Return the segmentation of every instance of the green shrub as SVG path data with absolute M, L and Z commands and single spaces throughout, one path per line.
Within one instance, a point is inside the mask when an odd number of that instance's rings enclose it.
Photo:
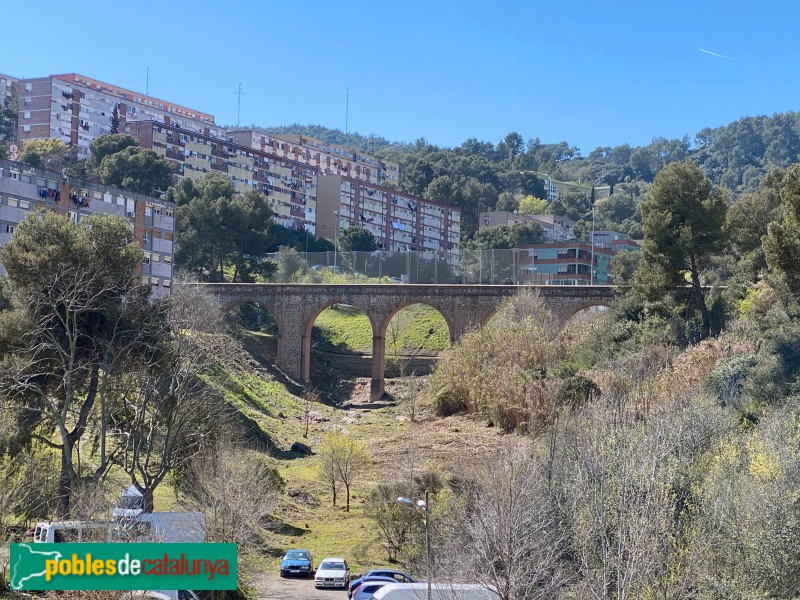
M 433 399 L 433 406 L 435 413 L 439 416 L 451 416 L 457 414 L 466 412 L 468 407 L 466 399 L 461 395 L 453 390 L 446 388 L 435 395 Z
M 743 355 L 720 361 L 713 371 L 706 376 L 704 387 L 715 399 L 721 406 L 736 405 L 744 390 L 744 384 L 749 372 L 757 363 L 755 355 Z

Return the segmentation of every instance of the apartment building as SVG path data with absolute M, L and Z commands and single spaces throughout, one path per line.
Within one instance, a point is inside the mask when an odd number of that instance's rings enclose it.
M 461 213 L 459 208 L 434 202 L 387 187 L 369 184 L 357 179 L 340 175 L 326 175 L 318 178 L 316 227 L 318 236 L 333 239 L 344 229 L 354 226 L 369 230 L 376 238 L 379 250 L 396 251 L 420 251 L 432 258 L 439 257 L 455 268 L 459 263 L 459 250 Z
M 143 148 L 151 149 L 166 158 L 175 165 L 175 182 L 184 177 L 196 179 L 207 173 L 219 173 L 229 178 L 237 192 L 244 192 L 250 189 L 258 190 L 266 195 L 275 221 L 285 227 L 315 234 L 317 195 L 317 171 L 313 166 L 264 150 L 259 150 L 203 133 L 193 132 L 174 126 L 151 121 L 129 121 L 121 131 L 132 135 Z
M 331 144 L 301 134 L 267 134 L 252 130 L 228 131 L 229 141 L 258 150 L 272 153 L 314 167 L 320 175 L 336 175 L 348 177 L 374 185 L 397 187 L 399 183 L 399 164 L 381 160 L 365 153 L 351 151 L 343 147 Z
M 17 225 L 32 211 L 53 211 L 76 223 L 89 215 L 102 214 L 115 214 L 127 218 L 132 225 L 134 237 L 145 252 L 141 272 L 142 282 L 151 285 L 155 298 L 169 293 L 173 277 L 173 242 L 175 218 L 175 207 L 174 203 L 78 179 L 66 179 L 60 174 L 40 169 L 35 169 L 17 162 L 0 160 L 0 248 L 10 240 Z M 0 276 L 4 273 L 0 264 Z
M 0 108 L 5 107 L 6 101 L 11 99 L 13 94 L 13 88 L 18 83 L 18 79 L 9 75 L 0 73 Z
M 546 199 L 551 202 L 557 200 L 560 196 L 569 192 L 579 191 L 584 193 L 587 197 L 591 196 L 593 189 L 595 200 L 611 196 L 612 190 L 610 186 L 595 186 L 570 182 L 564 182 L 555 180 L 545 174 L 542 179 L 544 184 L 545 189 Z
M 593 243 L 596 248 L 609 249 L 613 250 L 617 252 L 624 250 L 639 250 L 639 245 L 634 241 L 629 239 L 627 235 L 613 230 L 596 230 L 593 235 Z
M 225 139 L 225 130 L 215 125 L 212 115 L 73 73 L 30 79 L 19 79 L 18 138 L 24 144 L 26 140 L 55 138 L 78 147 L 79 158 L 87 158 L 90 143 L 101 135 L 110 132 L 113 112 L 116 107 L 119 117 L 119 132 L 124 131 L 125 124 L 129 121 L 151 120 L 155 122 L 168 124 L 193 132 Z
M 573 241 L 544 244 L 520 245 L 517 249 L 517 279 L 519 283 L 541 285 L 613 285 L 613 277 L 609 271 L 609 265 L 616 252 L 610 249 L 598 248 L 592 249 L 591 245 Z
M 479 229 L 504 225 L 510 227 L 519 223 L 536 222 L 543 228 L 545 242 L 560 242 L 573 238 L 572 229 L 576 222 L 570 219 L 553 214 L 537 215 L 522 215 L 508 211 L 492 211 L 488 212 L 481 212 L 479 218 Z

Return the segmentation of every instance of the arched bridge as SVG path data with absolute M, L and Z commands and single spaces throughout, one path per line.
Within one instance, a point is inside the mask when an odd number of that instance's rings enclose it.
M 277 366 L 295 379 L 308 381 L 310 377 L 311 333 L 314 322 L 322 311 L 335 304 L 347 304 L 361 309 L 369 319 L 373 332 L 371 397 L 380 398 L 384 392 L 385 346 L 386 331 L 390 320 L 401 308 L 419 303 L 431 306 L 442 314 L 449 328 L 452 343 L 468 331 L 489 321 L 502 301 L 523 289 L 537 289 L 544 302 L 560 325 L 581 310 L 594 306 L 608 306 L 617 292 L 613 286 L 533 286 L 493 285 L 411 285 L 363 284 L 341 285 L 317 284 L 184 284 L 193 285 L 212 293 L 227 311 L 242 303 L 254 302 L 262 305 L 273 315 L 278 331 Z

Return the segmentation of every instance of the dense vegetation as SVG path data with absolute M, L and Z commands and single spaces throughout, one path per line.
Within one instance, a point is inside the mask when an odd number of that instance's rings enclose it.
M 522 196 L 544 197 L 541 177 L 548 176 L 560 181 L 582 182 L 586 185 L 613 185 L 617 197 L 597 203 L 600 226 L 616 229 L 640 238 L 638 205 L 656 176 L 666 165 L 691 157 L 712 184 L 727 189 L 732 197 L 755 192 L 770 170 L 792 166 L 800 153 L 800 113 L 788 112 L 768 116 L 746 117 L 725 126 L 703 129 L 694 136 L 671 140 L 656 138 L 646 146 L 599 147 L 584 153 L 566 142 L 546 143 L 513 132 L 497 143 L 469 139 L 455 148 L 441 148 L 421 139 L 413 143 L 392 143 L 380 137 L 349 134 L 319 126 L 296 125 L 263 129 L 275 133 L 291 131 L 371 153 L 402 165 L 400 187 L 406 191 L 460 206 L 464 212 L 464 233 L 471 237 L 477 225 L 477 215 L 482 210 L 516 209 Z M 552 207 L 555 212 L 576 219 L 585 218 L 591 207 L 588 201 L 589 191 L 582 191 Z
M 574 321 L 560 332 L 535 294 L 519 294 L 488 327 L 470 333 L 445 355 L 431 381 L 434 411 L 443 416 L 466 412 L 506 431 L 527 434 L 471 470 L 441 478 L 425 473 L 410 481 L 395 479 L 380 485 L 370 498 L 372 515 L 383 528 L 398 514 L 388 506 L 387 497 L 434 492 L 436 554 L 444 577 L 460 578 L 465 573 L 500 590 L 503 600 L 533 597 L 585 597 L 640 598 L 797 597 L 800 536 L 798 423 L 800 418 L 800 315 L 797 252 L 800 247 L 800 166 L 771 173 L 757 192 L 740 200 L 757 213 L 743 223 L 726 216 L 725 194 L 714 188 L 690 161 L 670 165 L 657 176 L 643 206 L 645 249 L 632 277 L 632 288 L 602 319 Z M 387 535 L 386 550 L 401 561 L 421 564 L 421 531 L 415 520 L 404 520 Z M 722 291 L 676 296 L 667 292 L 677 282 L 713 277 L 738 283 Z M 415 546 L 396 545 L 400 533 L 418 541 Z

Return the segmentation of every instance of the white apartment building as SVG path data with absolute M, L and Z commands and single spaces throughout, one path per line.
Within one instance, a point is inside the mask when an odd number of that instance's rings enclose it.
M 123 132 L 126 121 L 150 120 L 171 125 L 190 131 L 225 139 L 225 130 L 215 125 L 213 116 L 202 112 L 73 73 L 33 79 L 19 79 L 18 137 L 23 143 L 28 140 L 53 138 L 77 146 L 80 158 L 87 158 L 90 143 L 101 135 L 110 132 L 113 112 L 117 109 L 120 123 L 118 131 Z
M 397 187 L 399 183 L 399 164 L 385 161 L 361 152 L 356 152 L 306 136 L 298 134 L 267 134 L 251 130 L 228 131 L 229 141 L 261 151 L 269 153 L 314 167 L 320 175 L 337 175 L 355 179 L 375 185 Z

